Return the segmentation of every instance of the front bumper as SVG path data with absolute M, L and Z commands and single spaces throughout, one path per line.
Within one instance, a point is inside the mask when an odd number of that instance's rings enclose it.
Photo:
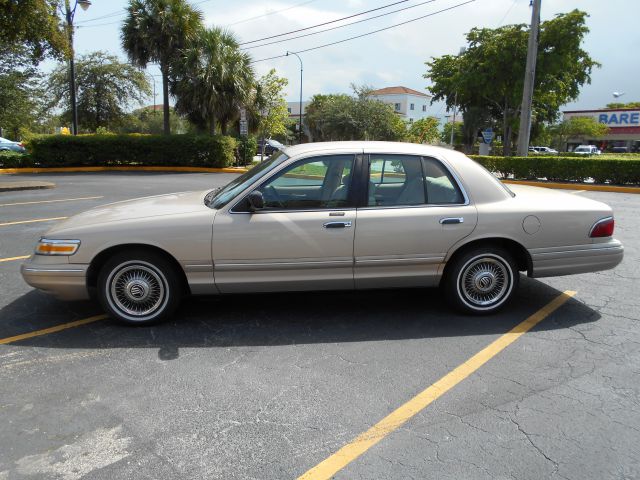
M 624 247 L 617 239 L 611 239 L 606 242 L 580 245 L 547 248 L 529 249 L 532 261 L 532 277 L 536 278 L 584 273 L 606 270 L 614 268 L 622 261 L 624 254 Z
M 21 273 L 25 281 L 31 286 L 44 291 L 64 300 L 84 300 L 89 299 L 89 293 L 87 287 L 86 280 L 87 270 L 90 265 L 63 263 L 38 263 L 38 256 L 34 255 L 22 264 L 21 269 Z M 66 257 L 56 257 L 62 260 L 66 260 Z

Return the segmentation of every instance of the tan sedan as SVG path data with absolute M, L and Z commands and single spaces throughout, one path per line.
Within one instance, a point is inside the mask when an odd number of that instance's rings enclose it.
M 506 304 L 517 288 L 520 270 L 535 278 L 611 269 L 622 261 L 623 245 L 612 237 L 614 225 L 612 209 L 601 202 L 546 189 L 521 186 L 506 187 L 485 169 L 462 154 L 439 148 L 412 144 L 377 142 L 335 142 L 298 145 L 284 149 L 224 187 L 213 191 L 175 193 L 109 204 L 81 213 L 54 227 L 38 242 L 34 255 L 22 265 L 22 273 L 28 284 L 67 299 L 98 298 L 106 311 L 114 318 L 127 323 L 146 324 L 169 318 L 185 294 L 199 295 L 258 292 L 441 286 L 454 307 L 474 314 L 490 314 Z

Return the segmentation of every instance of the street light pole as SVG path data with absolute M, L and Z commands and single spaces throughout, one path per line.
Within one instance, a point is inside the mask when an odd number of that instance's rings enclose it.
M 70 8 L 70 0 L 65 0 L 65 15 L 67 26 L 67 31 L 69 46 L 69 80 L 72 121 L 72 134 L 77 136 L 78 132 L 77 105 L 76 93 L 75 70 L 73 36 L 73 20 L 77 6 L 80 5 L 82 9 L 86 11 L 91 4 L 90 0 L 76 0 L 73 9 Z
M 288 51 L 287 50 L 286 55 L 287 56 L 291 54 L 296 56 L 300 62 L 300 84 L 299 107 L 299 143 L 302 143 L 302 102 L 303 68 L 303 63 L 300 57 L 297 53 Z
M 534 86 L 538 41 L 540 18 L 541 0 L 531 0 L 533 5 L 530 31 L 529 35 L 525 77 L 521 109 L 518 139 L 517 156 L 528 156 L 528 147 L 530 139 L 530 132 L 532 120 L 532 102 Z

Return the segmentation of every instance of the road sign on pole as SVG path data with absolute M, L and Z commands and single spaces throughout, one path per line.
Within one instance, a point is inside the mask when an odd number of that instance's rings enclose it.
M 245 120 L 240 120 L 240 135 L 248 135 L 248 122 Z
M 495 135 L 491 128 L 488 128 L 482 131 L 482 135 L 484 143 L 489 144 L 491 143 Z

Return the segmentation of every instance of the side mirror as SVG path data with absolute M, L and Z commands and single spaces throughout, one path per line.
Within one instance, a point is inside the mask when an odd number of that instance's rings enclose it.
M 254 190 L 249 194 L 247 198 L 250 206 L 250 210 L 253 211 L 259 210 L 264 208 L 264 198 L 262 193 L 258 190 Z

